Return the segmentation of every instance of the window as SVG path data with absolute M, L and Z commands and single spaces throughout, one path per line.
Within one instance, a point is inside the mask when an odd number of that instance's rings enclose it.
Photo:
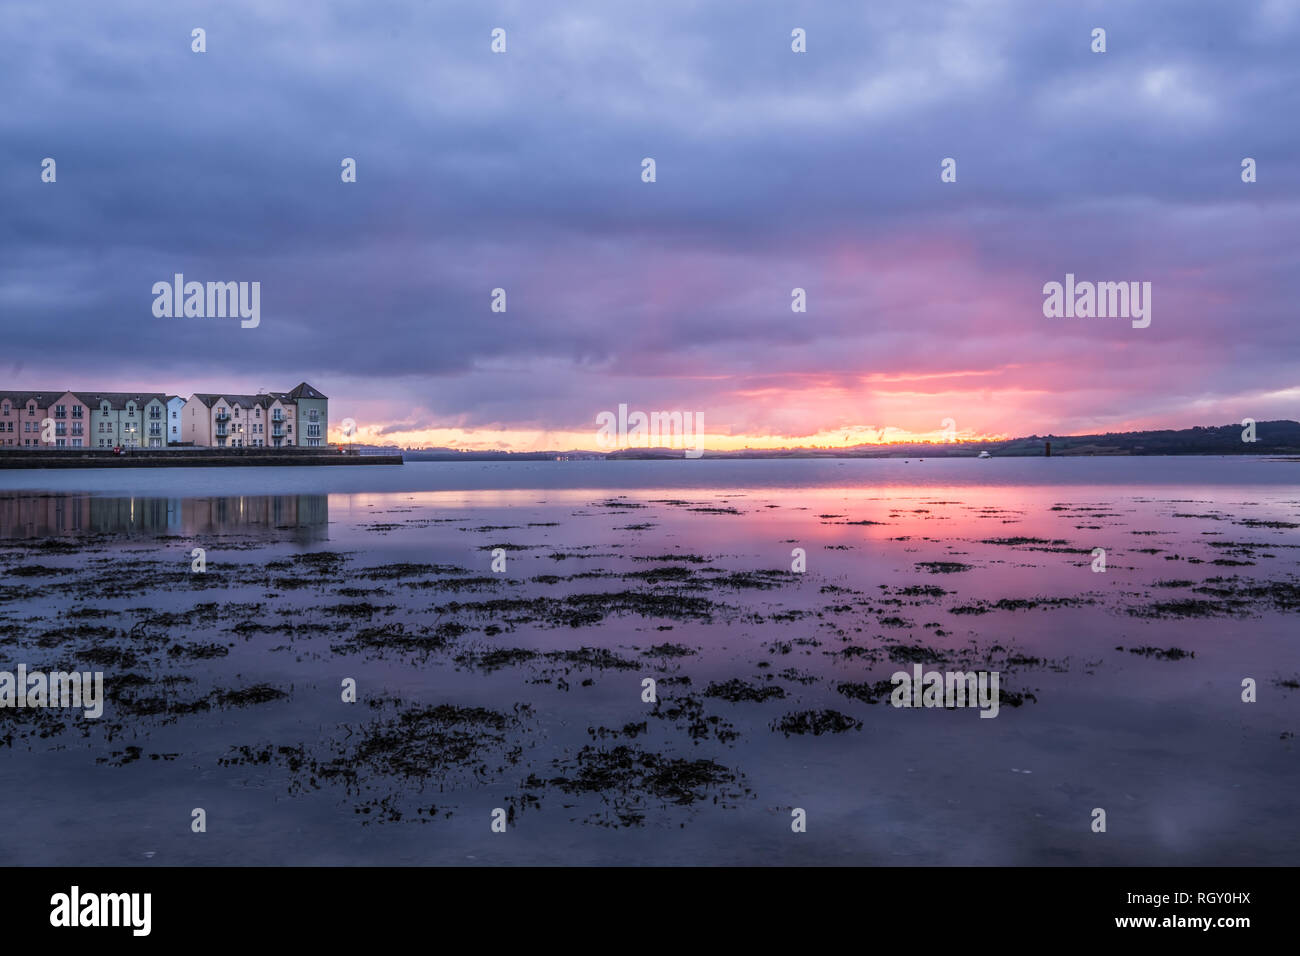
M 234 417 L 239 419 L 240 415 L 240 411 L 239 407 L 235 407 L 234 410 Z
M 171 413 L 171 418 L 175 420 L 178 416 L 178 414 L 174 409 Z
M 255 411 L 255 417 L 260 418 L 260 407 L 258 407 Z
M 77 405 L 73 406 L 72 413 L 72 417 L 75 419 L 79 419 L 83 417 L 83 406 Z
M 36 415 L 36 407 L 34 403 L 33 404 L 29 404 L 28 409 L 28 415 Z
M 74 438 L 72 441 L 72 447 L 78 448 L 82 447 L 82 440 L 79 438 Z
M 24 429 L 23 429 L 25 433 L 30 433 L 32 422 L 24 422 Z
M 75 436 L 83 434 L 83 424 L 80 422 L 74 422 L 72 428 L 72 434 Z
M 307 434 L 309 438 L 318 438 L 320 435 L 320 428 L 319 424 L 309 424 Z
M 319 419 L 319 411 L 315 409 L 309 410 L 309 422 L 317 422 Z
M 2 407 L 3 416 L 7 417 L 10 415 L 10 411 L 11 407 L 9 403 L 5 402 Z
M 67 418 L 67 407 L 64 405 L 56 405 L 55 416 L 57 418 Z

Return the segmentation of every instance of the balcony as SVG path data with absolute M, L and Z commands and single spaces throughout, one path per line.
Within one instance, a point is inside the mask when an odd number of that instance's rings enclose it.
M 215 421 L 219 423 L 222 422 L 228 422 L 230 419 L 230 415 L 228 411 L 226 412 L 218 412 L 215 416 Z
M 223 438 L 228 436 L 228 430 L 226 424 L 218 424 L 216 432 L 217 437 Z

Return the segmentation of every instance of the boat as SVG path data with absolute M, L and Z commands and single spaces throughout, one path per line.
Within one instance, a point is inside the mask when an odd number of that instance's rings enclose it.
M 990 452 L 986 451 L 981 451 L 977 457 L 981 459 L 986 459 L 991 458 Z

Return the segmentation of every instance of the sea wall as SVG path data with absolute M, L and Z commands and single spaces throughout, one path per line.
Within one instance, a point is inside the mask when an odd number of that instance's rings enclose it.
M 207 448 L 138 449 L 119 455 L 110 450 L 90 449 L 43 449 L 0 449 L 0 469 L 160 467 L 267 466 L 399 465 L 403 463 L 402 455 L 365 455 L 332 449 L 244 448 L 225 449 Z

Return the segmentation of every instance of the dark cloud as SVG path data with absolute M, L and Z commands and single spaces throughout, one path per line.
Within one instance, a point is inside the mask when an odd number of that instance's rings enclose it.
M 0 320 L 10 387 L 288 388 L 305 378 L 391 435 L 407 426 L 578 429 L 618 403 L 706 409 L 717 427 L 757 434 L 879 421 L 914 428 L 950 413 L 958 395 L 989 430 L 1061 431 L 1141 420 L 1186 424 L 1238 414 L 1295 418 L 1296 277 L 1300 14 L 1292 2 L 1211 5 L 1006 2 L 635 4 L 258 3 L 87 6 L 72 17 L 56 5 L 20 1 L 0 8 L 0 197 Z M 1044 320 L 1040 287 L 1070 271 L 1083 278 L 1151 280 L 1156 291 L 1153 327 Z M 150 287 L 179 271 L 189 279 L 261 281 L 262 325 L 245 331 L 233 320 L 154 319 Z M 958 183 L 939 183 L 939 159 L 958 159 Z M 490 54 L 489 31 L 506 27 L 510 52 Z M 789 311 L 793 286 L 808 289 L 809 314 Z M 1258 159 L 1259 183 L 1240 182 L 1241 157 Z M 509 312 L 488 311 L 491 288 L 507 288 Z M 792 27 L 808 30 L 808 54 L 789 52 Z M 357 158 L 358 183 L 338 181 L 343 156 Z M 192 27 L 207 28 L 208 53 L 189 52 Z M 57 158 L 58 183 L 38 181 L 44 156 Z M 640 182 L 641 157 L 657 159 L 658 183 Z M 1108 53 L 1089 52 L 1091 29 L 1107 29 Z

